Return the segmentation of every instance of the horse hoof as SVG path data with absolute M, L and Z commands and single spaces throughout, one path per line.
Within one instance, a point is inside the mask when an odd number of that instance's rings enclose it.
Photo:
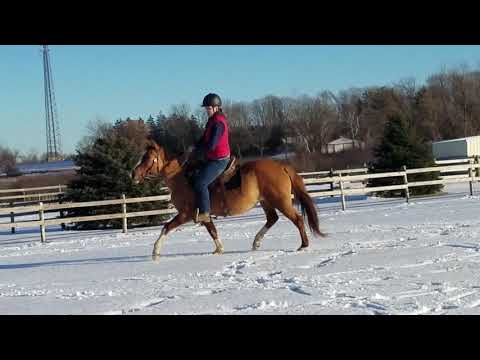
M 302 246 L 304 245 L 300 246 L 297 250 L 298 251 L 304 251 L 308 249 L 308 246 Z
M 224 249 L 222 248 L 218 249 L 217 249 L 211 254 L 216 255 L 220 255 L 224 253 Z
M 160 258 L 160 255 L 156 254 L 152 254 L 152 260 L 155 262 L 159 262 Z
M 252 251 L 257 251 L 258 250 L 260 246 L 259 245 L 257 246 L 258 245 L 253 245 L 252 247 Z

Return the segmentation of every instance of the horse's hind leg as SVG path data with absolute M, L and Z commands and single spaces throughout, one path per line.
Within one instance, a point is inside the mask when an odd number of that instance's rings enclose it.
M 252 246 L 252 250 L 258 250 L 265 235 L 270 228 L 277 222 L 279 217 L 278 216 L 274 207 L 272 207 L 264 201 L 261 201 L 260 203 L 265 213 L 267 218 L 267 222 L 257 234 L 256 233 L 255 239 Z
M 299 250 L 306 249 L 309 245 L 309 241 L 305 229 L 303 217 L 296 211 L 292 204 L 291 200 L 289 195 L 289 198 L 282 202 L 282 206 L 278 207 L 278 210 L 283 214 L 290 220 L 292 221 L 299 230 L 302 242 L 301 246 L 297 249 Z
M 219 239 L 217 231 L 215 226 L 212 221 L 208 222 L 203 222 L 202 224 L 204 225 L 211 236 L 215 244 L 216 248 L 213 254 L 223 254 L 224 250 L 223 242 Z

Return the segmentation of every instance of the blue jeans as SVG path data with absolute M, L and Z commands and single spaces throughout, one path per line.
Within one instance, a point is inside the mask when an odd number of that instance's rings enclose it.
M 221 160 L 208 160 L 206 164 L 204 165 L 194 177 L 193 182 L 196 195 L 196 203 L 200 213 L 210 212 L 210 199 L 208 187 L 217 177 L 221 175 L 226 168 L 231 158 Z

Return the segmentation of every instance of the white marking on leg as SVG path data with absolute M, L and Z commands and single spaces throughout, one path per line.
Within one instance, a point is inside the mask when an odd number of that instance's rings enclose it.
M 159 256 L 160 254 L 161 248 L 166 237 L 165 232 L 166 234 L 166 231 L 164 227 L 159 237 L 156 241 L 154 245 L 153 255 Z
M 222 241 L 218 238 L 213 238 L 216 248 L 214 252 L 214 254 L 223 254 L 224 251 L 224 247 Z
M 263 226 L 261 230 L 256 234 L 254 242 L 252 248 L 253 250 L 257 250 L 260 246 L 263 239 L 269 229 L 266 225 L 264 226 Z

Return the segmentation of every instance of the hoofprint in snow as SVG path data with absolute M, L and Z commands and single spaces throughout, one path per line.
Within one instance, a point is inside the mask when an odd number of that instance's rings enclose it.
M 407 205 L 403 199 L 387 199 L 371 198 L 349 202 L 347 211 L 341 212 L 339 202 L 326 202 L 319 199 L 317 204 L 321 229 L 329 234 L 327 239 L 310 238 L 311 246 L 308 251 L 296 252 L 300 239 L 298 232 L 291 222 L 282 217 L 266 235 L 259 251 L 250 251 L 255 235 L 264 225 L 265 217 L 259 207 L 242 216 L 218 219 L 215 224 L 225 246 L 225 255 L 211 255 L 214 245 L 206 229 L 198 225 L 185 225 L 168 237 L 163 247 L 161 260 L 157 263 L 151 261 L 152 246 L 160 233 L 161 227 L 131 230 L 125 235 L 118 230 L 106 231 L 61 231 L 57 228 L 48 228 L 46 244 L 40 244 L 38 228 L 20 229 L 13 235 L 6 231 L 0 232 L 0 314 L 480 314 L 480 198 L 467 196 L 468 184 L 446 186 L 446 196 L 414 199 Z

